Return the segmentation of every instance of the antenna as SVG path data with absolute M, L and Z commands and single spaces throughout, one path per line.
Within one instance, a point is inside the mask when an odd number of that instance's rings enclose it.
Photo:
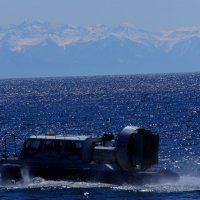
M 17 157 L 16 148 L 16 139 L 15 130 L 13 134 L 14 146 L 14 152 L 13 157 Z
M 2 158 L 5 159 L 7 159 L 8 158 L 7 153 L 7 146 L 6 135 L 2 138 L 2 142 L 4 146 L 4 153 L 2 154 Z
M 109 128 L 111 121 L 110 117 L 108 117 L 105 122 L 104 125 L 105 125 L 104 129 L 105 127 L 105 133 L 108 133 L 109 132 Z

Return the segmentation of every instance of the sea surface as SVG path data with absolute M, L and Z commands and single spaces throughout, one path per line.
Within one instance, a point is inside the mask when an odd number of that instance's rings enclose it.
M 22 199 L 26 200 L 53 199 L 106 199 L 161 200 L 168 199 L 173 200 L 200 199 L 200 73 L 183 73 L 181 74 L 166 74 L 122 76 L 79 77 L 61 78 L 14 79 L 4 80 L 0 80 L 0 138 L 9 135 L 8 149 L 12 155 L 15 150 L 13 143 L 14 139 L 17 144 L 17 151 L 20 151 L 20 147 L 24 138 L 36 132 L 45 133 L 50 129 L 60 134 L 72 134 L 81 135 L 85 134 L 94 135 L 100 135 L 104 133 L 111 133 L 118 134 L 125 126 L 130 124 L 144 127 L 153 131 L 160 135 L 160 165 L 164 167 L 169 168 L 180 174 L 181 178 L 177 183 L 169 183 L 154 185 L 119 185 L 98 183 L 60 181 L 62 180 L 55 181 L 45 180 L 39 177 L 26 177 L 23 183 L 19 182 L 10 182 L 6 184 L 0 184 L 0 197 L 2 200 L 7 199 Z M 1 144 L 1 153 L 4 153 L 3 144 Z

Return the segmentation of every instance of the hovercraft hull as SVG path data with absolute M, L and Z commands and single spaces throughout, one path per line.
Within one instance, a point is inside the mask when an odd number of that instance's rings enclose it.
M 96 182 L 100 182 L 116 184 L 157 184 L 167 182 L 174 182 L 178 180 L 180 175 L 167 169 L 161 168 L 151 168 L 144 171 L 138 171 L 129 172 L 131 171 L 118 170 L 102 169 L 98 167 L 90 169 L 91 168 L 81 169 L 69 169 L 61 167 L 52 167 L 30 166 L 21 166 L 17 164 L 6 163 L 1 166 L 1 175 L 2 181 L 13 180 L 19 181 L 25 178 L 29 177 L 29 179 L 36 177 L 40 177 L 49 180 L 64 180 L 77 181 Z

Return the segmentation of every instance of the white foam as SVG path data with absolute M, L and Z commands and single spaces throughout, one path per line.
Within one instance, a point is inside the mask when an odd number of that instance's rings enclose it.
M 133 185 L 127 184 L 121 185 L 107 184 L 95 182 L 85 182 L 63 181 L 55 181 L 45 180 L 39 177 L 36 177 L 32 179 L 28 182 L 9 182 L 9 184 L 2 185 L 1 188 L 10 190 L 17 189 L 37 189 L 37 188 L 42 190 L 59 189 L 72 189 L 70 188 L 77 189 L 84 188 L 88 189 L 95 188 L 108 188 L 112 190 L 124 191 L 143 192 L 177 192 L 196 191 L 200 191 L 200 178 L 196 177 L 185 176 L 181 176 L 180 180 L 178 182 L 174 183 L 153 184 L 141 185 Z
M 113 189 L 118 190 L 125 190 L 141 192 L 179 192 L 196 191 L 200 191 L 200 178 L 196 177 L 185 176 L 181 176 L 179 181 L 178 181 L 174 183 L 167 182 L 169 183 L 158 184 L 152 185 L 154 184 L 148 185 L 139 185 L 141 186 L 133 185 L 129 185 L 117 186 L 113 187 Z
M 27 181 L 21 180 L 23 181 L 16 182 L 12 180 L 10 180 L 0 186 L 1 189 L 7 189 L 11 190 L 16 189 L 36 189 L 38 188 L 42 190 L 58 188 L 59 189 L 81 188 L 95 188 L 106 187 L 111 188 L 112 185 L 111 184 L 107 184 L 95 182 L 83 182 L 65 181 L 58 181 L 46 180 L 40 177 L 36 177 L 29 180 L 30 179 L 24 179 Z

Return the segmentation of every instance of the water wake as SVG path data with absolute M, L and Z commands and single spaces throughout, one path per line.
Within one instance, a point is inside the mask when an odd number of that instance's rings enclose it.
M 139 186 L 129 185 L 117 186 L 113 187 L 113 189 L 118 190 L 126 190 L 140 192 L 183 192 L 196 191 L 200 191 L 200 178 L 196 177 L 186 176 L 181 176 L 179 181 L 175 183 L 168 183 L 158 184 L 152 185 L 154 184 L 148 185 L 150 184 L 146 185 Z
M 81 182 L 65 181 L 57 180 L 59 181 L 54 181 L 46 180 L 42 178 L 38 177 L 32 178 L 25 182 L 16 182 L 12 181 L 12 180 L 4 185 L 4 184 L 0 185 L 0 189 L 3 190 L 30 189 L 48 190 L 55 189 L 90 189 L 97 188 L 95 189 L 102 188 L 117 191 L 122 191 L 143 192 L 167 192 L 165 193 L 172 192 L 183 192 L 196 191 L 200 191 L 200 178 L 196 177 L 185 176 L 181 176 L 180 180 L 178 182 L 174 183 L 167 183 L 151 185 L 150 184 L 142 185 L 126 185 L 128 184 L 120 185 L 109 184 L 94 182 Z

